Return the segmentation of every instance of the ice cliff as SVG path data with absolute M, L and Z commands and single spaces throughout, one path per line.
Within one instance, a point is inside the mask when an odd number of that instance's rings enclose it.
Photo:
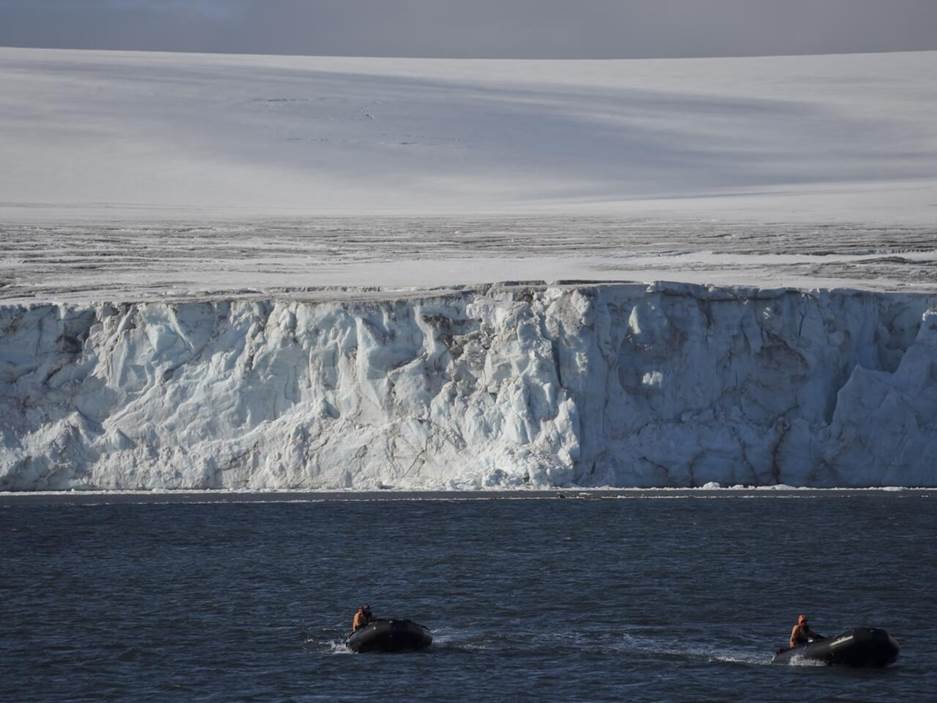
M 830 486 L 937 485 L 937 297 L 914 294 L 714 288 L 676 284 L 618 285 L 499 285 L 383 301 L 305 302 L 293 299 L 0 307 L 0 490 L 175 488 L 472 488 L 494 486 L 694 486 L 708 482 Z

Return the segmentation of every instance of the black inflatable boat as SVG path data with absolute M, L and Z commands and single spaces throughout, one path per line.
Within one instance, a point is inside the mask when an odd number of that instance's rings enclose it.
M 793 659 L 799 659 L 819 661 L 829 665 L 856 667 L 886 667 L 898 658 L 899 646 L 896 640 L 883 629 L 871 628 L 854 628 L 834 637 L 814 640 L 810 643 L 793 648 L 778 650 L 772 663 L 787 664 Z
M 431 633 L 426 627 L 407 619 L 400 620 L 390 619 L 378 619 L 371 622 L 350 635 L 346 641 L 346 646 L 354 652 L 390 652 L 422 650 L 430 646 L 432 639 Z

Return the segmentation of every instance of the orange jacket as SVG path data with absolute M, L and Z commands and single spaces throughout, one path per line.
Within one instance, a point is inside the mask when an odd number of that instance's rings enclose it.
M 353 618 L 353 622 L 352 626 L 353 632 L 367 624 L 369 620 L 363 609 L 360 608 L 356 610 Z

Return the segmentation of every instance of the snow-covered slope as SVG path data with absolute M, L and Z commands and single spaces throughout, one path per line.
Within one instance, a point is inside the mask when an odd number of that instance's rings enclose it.
M 189 218 L 404 214 L 608 212 L 627 215 L 714 217 L 736 220 L 932 224 L 937 216 L 937 100 L 937 52 L 861 55 L 639 61 L 519 61 L 315 58 L 0 49 L 0 221 L 102 218 L 136 222 L 171 217 Z
M 831 485 L 937 485 L 937 295 L 718 288 L 676 285 L 623 286 L 492 286 L 398 300 L 322 303 L 287 300 L 0 307 L 0 489 L 230 487 L 271 488 L 431 488 L 536 485 L 682 486 L 721 483 Z

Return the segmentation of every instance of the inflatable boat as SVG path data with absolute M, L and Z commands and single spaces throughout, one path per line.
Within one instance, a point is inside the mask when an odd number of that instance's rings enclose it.
M 351 650 L 358 653 L 369 652 L 389 652 L 422 650 L 430 646 L 432 639 L 431 633 L 426 627 L 407 619 L 398 620 L 392 619 L 377 619 L 362 627 L 350 635 L 346 641 L 346 646 Z
M 788 664 L 794 659 L 798 659 L 819 661 L 829 665 L 856 667 L 886 667 L 897 659 L 899 651 L 898 642 L 883 629 L 862 627 L 849 630 L 835 637 L 818 639 L 794 648 L 778 650 L 773 660 L 775 664 Z

